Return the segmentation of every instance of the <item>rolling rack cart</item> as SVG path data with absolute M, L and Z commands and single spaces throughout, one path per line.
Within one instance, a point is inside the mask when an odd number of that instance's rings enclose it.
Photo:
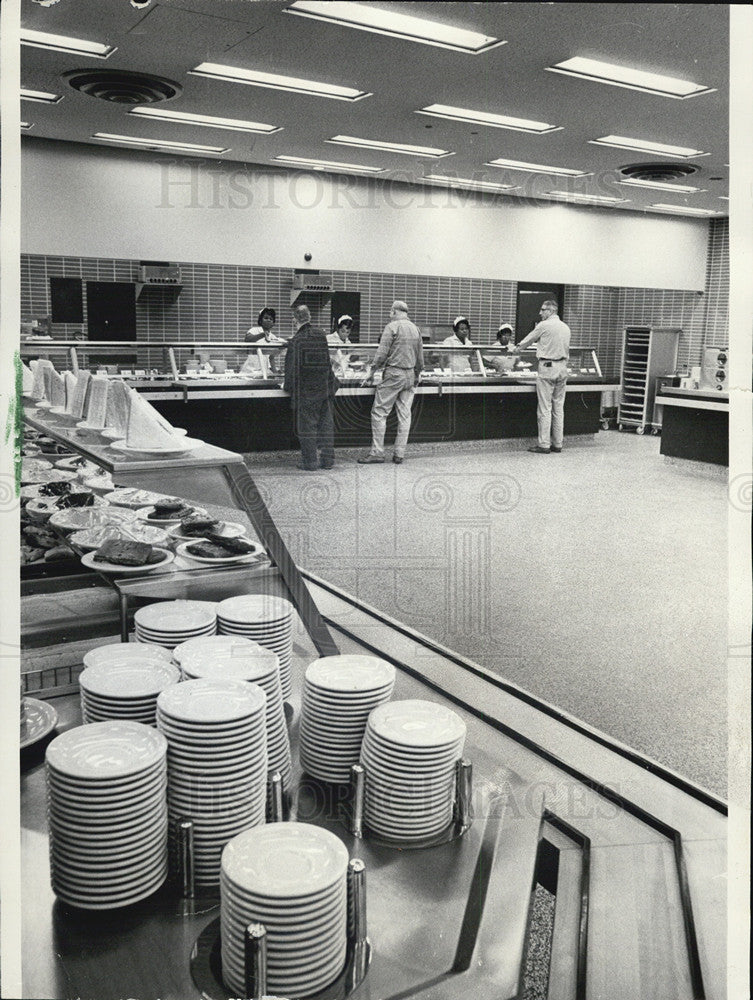
M 672 374 L 676 370 L 680 328 L 637 326 L 625 327 L 623 339 L 620 397 L 618 411 L 618 426 L 620 431 L 629 426 L 635 427 L 637 434 L 643 434 L 648 426 L 655 434 L 660 429 L 653 424 L 654 401 L 657 376 Z

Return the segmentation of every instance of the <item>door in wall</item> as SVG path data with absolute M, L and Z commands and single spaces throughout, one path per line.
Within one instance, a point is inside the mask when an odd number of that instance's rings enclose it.
M 87 327 L 89 340 L 115 340 L 132 341 L 136 339 L 135 284 L 126 282 L 95 282 L 89 281 L 86 286 L 87 308 Z
M 353 328 L 349 337 L 350 341 L 356 343 L 360 341 L 360 306 L 361 292 L 336 291 L 333 295 L 331 303 L 331 321 L 332 329 L 336 330 L 338 318 L 343 315 L 350 315 L 353 320 Z
M 539 311 L 543 302 L 548 299 L 553 299 L 558 302 L 560 318 L 563 316 L 564 300 L 564 285 L 558 284 L 546 284 L 539 282 L 519 282 L 517 286 L 517 300 L 515 342 L 518 343 L 530 332 L 539 320 Z

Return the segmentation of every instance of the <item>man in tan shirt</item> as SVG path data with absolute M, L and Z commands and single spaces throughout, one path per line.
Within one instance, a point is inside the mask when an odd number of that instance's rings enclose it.
M 564 407 L 571 332 L 569 326 L 559 319 L 557 301 L 547 300 L 542 305 L 540 311 L 540 321 L 528 335 L 514 348 L 507 348 L 517 354 L 533 343 L 537 343 L 538 375 L 536 384 L 537 398 L 538 444 L 527 450 L 540 454 L 558 453 L 562 451 L 564 430 Z
M 383 377 L 376 389 L 371 415 L 372 441 L 370 452 L 358 460 L 360 464 L 380 464 L 384 462 L 384 440 L 387 417 L 395 406 L 398 424 L 392 460 L 396 464 L 403 463 L 411 421 L 411 408 L 416 386 L 423 367 L 423 350 L 421 334 L 417 326 L 409 320 L 407 303 L 397 299 L 391 307 L 390 320 L 382 334 L 379 347 L 364 380 L 363 385 L 370 381 L 375 371 L 384 368 Z

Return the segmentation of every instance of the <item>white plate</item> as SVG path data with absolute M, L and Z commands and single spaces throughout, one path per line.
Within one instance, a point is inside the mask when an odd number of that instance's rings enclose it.
M 152 516 L 153 512 L 153 504 L 136 510 L 136 516 L 146 523 L 167 528 L 179 523 L 182 518 L 188 516 L 187 512 L 175 517 L 156 518 Z M 206 515 L 207 511 L 202 508 L 188 505 L 191 509 L 191 513 L 196 513 L 202 515 Z
M 26 506 L 26 510 L 29 516 L 38 520 L 46 520 L 63 513 L 67 513 L 72 510 L 91 510 L 105 505 L 104 501 L 95 495 L 83 490 L 73 492 L 87 492 L 92 499 L 92 503 L 85 507 L 61 508 L 56 501 L 63 498 L 56 497 L 33 499 L 29 500 Z M 51 522 L 60 528 L 59 519 Z
M 282 822 L 260 827 L 239 835 L 226 846 L 222 856 L 222 869 L 230 882 L 263 897 L 299 899 L 326 889 L 345 878 L 349 859 L 348 851 L 340 839 L 327 830 L 312 825 L 295 822 Z
M 174 719 L 200 723 L 227 722 L 249 718 L 265 711 L 266 698 L 263 692 L 254 685 L 233 681 L 219 681 L 204 678 L 181 683 L 163 691 L 158 698 L 159 710 Z
M 26 470 L 22 468 L 21 477 L 21 484 L 28 485 L 43 484 L 48 482 L 67 481 L 69 482 L 77 478 L 76 472 L 57 469 L 48 466 L 45 468 Z
M 80 530 L 110 524 L 126 524 L 132 522 L 135 518 L 134 512 L 110 507 L 107 503 L 103 505 L 95 504 L 94 508 L 71 509 L 59 511 L 53 514 L 50 519 L 51 524 L 64 530 Z M 103 500 L 98 496 L 95 500 Z
M 88 568 L 101 572 L 113 574 L 128 574 L 132 575 L 147 574 L 163 568 L 174 560 L 175 554 L 168 550 L 157 547 L 153 550 L 161 554 L 162 559 L 158 562 L 137 566 L 120 565 L 95 559 L 96 551 L 88 552 L 81 557 L 81 563 Z
M 115 488 L 111 493 L 106 495 L 105 499 L 112 505 L 132 508 L 137 510 L 147 505 L 153 504 L 157 501 L 171 499 L 180 499 L 146 490 L 129 487 Z
M 245 595 L 222 600 L 217 606 L 217 616 L 231 624 L 242 625 L 249 625 L 286 623 L 291 619 L 293 611 L 293 605 L 284 598 L 265 595 Z
M 181 600 L 154 603 L 138 609 L 134 615 L 134 620 L 141 628 L 161 634 L 171 634 L 182 631 L 191 631 L 214 624 L 216 617 L 216 606 L 215 602 Z
M 237 655 L 242 656 L 257 654 L 269 655 L 269 651 L 264 647 L 250 639 L 243 637 L 213 635 L 201 637 L 187 641 L 177 646 L 173 652 L 173 657 L 180 665 L 185 658 L 198 657 L 205 657 L 211 658 Z
M 394 685 L 395 669 L 390 663 L 377 657 L 357 654 L 346 654 L 319 658 L 310 664 L 305 673 L 306 683 L 327 691 L 340 692 L 368 692 Z
M 124 454 L 137 456 L 142 455 L 161 457 L 171 457 L 188 453 L 204 446 L 204 441 L 187 437 L 176 438 L 175 444 L 168 447 L 156 448 L 137 448 L 127 445 L 126 440 L 117 440 L 110 443 L 111 448 Z
M 210 529 L 211 533 L 226 538 L 246 537 L 246 530 L 243 525 L 236 523 L 219 521 L 215 527 Z M 181 525 L 177 522 L 170 530 L 170 534 L 180 541 L 198 541 L 206 537 L 202 535 L 189 535 L 181 534 Z
M 264 686 L 264 681 L 276 682 L 279 675 L 279 669 L 276 654 L 269 652 L 264 656 L 239 656 L 227 655 L 223 657 L 211 658 L 205 656 L 185 658 L 180 666 L 186 679 L 210 678 L 220 680 L 246 681 Z
M 167 742 L 162 734 L 137 723 L 125 721 L 101 723 L 79 727 L 61 734 L 47 748 L 46 759 L 56 770 L 73 778 L 102 780 L 137 775 L 164 758 L 167 750 Z
M 101 429 L 100 433 L 105 440 L 115 441 L 121 439 L 123 432 L 119 431 L 112 427 L 106 426 Z
M 96 550 L 106 541 L 112 539 L 137 541 L 164 547 L 169 541 L 167 532 L 154 526 L 141 523 L 136 521 L 126 525 L 108 525 L 101 528 L 77 531 L 69 536 L 68 542 L 85 550 Z
M 82 421 L 77 422 L 76 427 L 81 430 L 98 434 L 98 435 L 102 433 L 103 427 L 99 427 L 92 425 L 87 422 L 82 420 Z
M 179 682 L 180 670 L 171 664 L 159 661 L 149 661 L 145 663 L 132 660 L 118 662 L 108 662 L 95 666 L 85 668 L 79 677 L 79 683 L 82 690 L 101 698 L 133 701 L 157 696 L 166 686 Z
M 69 456 L 55 461 L 54 464 L 55 468 L 61 470 L 78 472 L 81 467 L 89 461 L 80 456 Z M 98 470 L 101 467 L 97 466 Z
M 34 698 L 25 697 L 25 718 L 20 727 L 20 749 L 24 749 L 43 739 L 55 728 L 58 718 L 56 709 L 48 703 Z
M 84 666 L 88 667 L 100 662 L 106 662 L 114 657 L 121 661 L 132 658 L 136 660 L 155 659 L 170 662 L 172 658 L 170 653 L 162 647 L 136 642 L 128 643 L 109 643 L 92 649 L 86 652 L 83 657 Z
M 443 747 L 465 738 L 466 730 L 465 722 L 454 711 L 436 703 L 415 699 L 386 703 L 373 711 L 369 721 L 369 728 L 378 736 L 390 744 L 420 748 Z
M 201 564 L 218 565 L 241 563 L 252 561 L 258 558 L 258 555 L 264 552 L 263 547 L 254 543 L 249 543 L 254 545 L 254 550 L 248 553 L 234 555 L 229 552 L 226 557 L 221 557 L 213 558 L 196 555 L 189 551 L 191 546 L 201 542 L 201 539 L 191 539 L 193 540 L 184 542 L 177 546 L 176 550 L 176 554 L 182 557 Z

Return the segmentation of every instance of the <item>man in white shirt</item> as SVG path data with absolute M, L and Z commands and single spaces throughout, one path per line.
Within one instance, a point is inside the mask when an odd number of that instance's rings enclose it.
M 540 454 L 558 453 L 562 451 L 564 431 L 564 409 L 571 330 L 558 316 L 558 303 L 553 300 L 546 300 L 540 308 L 540 321 L 528 335 L 515 347 L 508 347 L 511 352 L 518 353 L 533 343 L 537 343 L 538 375 L 536 385 L 537 393 L 538 445 L 528 448 L 529 452 Z

